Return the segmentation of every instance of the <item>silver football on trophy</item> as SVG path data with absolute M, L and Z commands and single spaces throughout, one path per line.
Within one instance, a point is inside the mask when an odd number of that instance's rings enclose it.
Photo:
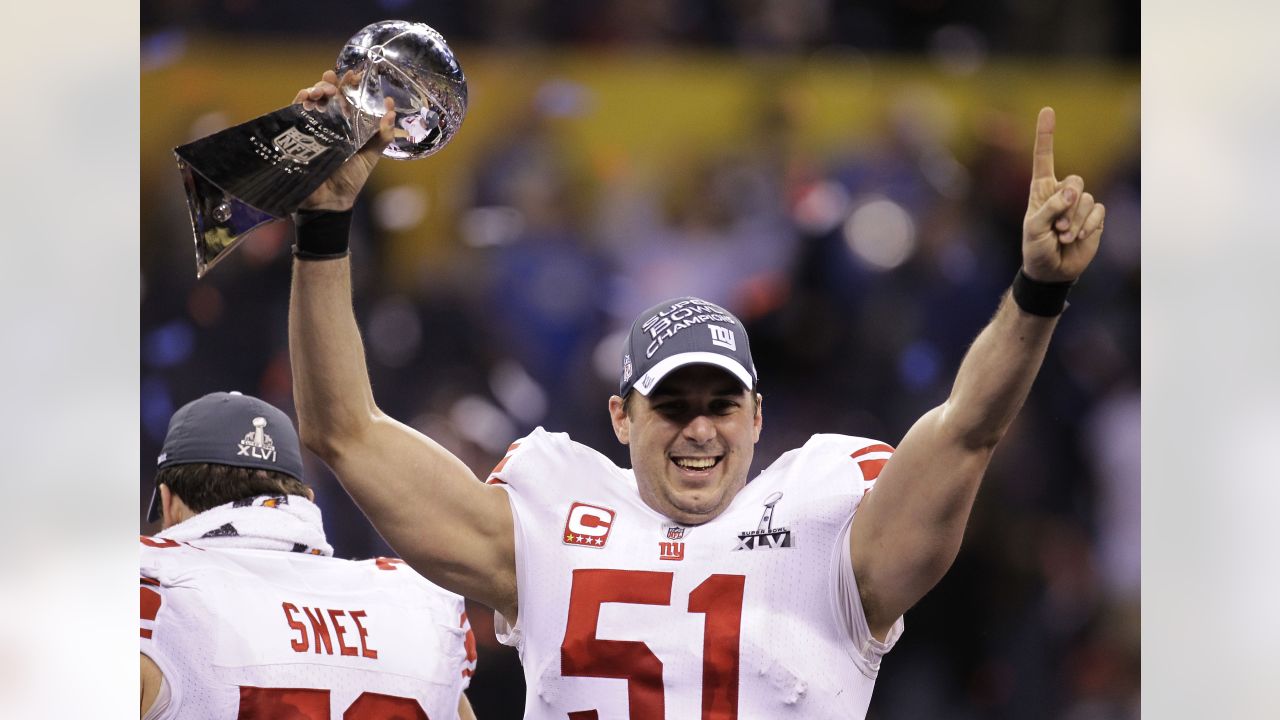
M 378 121 L 384 113 L 384 98 L 389 97 L 395 101 L 395 139 L 384 151 L 385 156 L 396 159 L 415 159 L 431 155 L 445 146 L 460 126 L 467 110 L 467 85 L 462 69 L 441 34 L 425 24 L 398 20 L 385 20 L 365 26 L 347 42 L 337 59 L 336 70 L 342 91 L 348 102 L 349 119 L 357 148 L 377 132 Z

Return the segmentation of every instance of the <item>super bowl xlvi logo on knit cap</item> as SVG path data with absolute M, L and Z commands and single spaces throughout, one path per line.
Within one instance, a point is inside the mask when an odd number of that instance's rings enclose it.
M 667 374 L 681 367 L 696 364 L 717 366 L 732 374 L 749 390 L 755 387 L 757 378 L 745 329 L 740 321 L 723 307 L 695 297 L 684 297 L 662 302 L 641 313 L 633 323 L 623 351 L 623 370 L 618 393 L 624 397 L 633 388 L 646 397 Z
M 271 470 L 302 480 L 302 462 L 299 439 L 290 418 L 282 411 L 261 399 L 232 391 L 210 393 L 181 407 L 171 418 L 161 453 L 157 459 L 157 468 L 186 464 L 205 463 Z M 160 516 L 157 487 L 153 494 L 148 520 L 154 523 Z

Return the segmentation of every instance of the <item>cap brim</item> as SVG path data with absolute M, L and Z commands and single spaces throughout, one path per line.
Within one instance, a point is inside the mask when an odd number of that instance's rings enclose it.
M 151 523 L 158 522 L 161 518 L 161 512 L 159 490 L 159 485 L 156 483 L 150 503 L 147 516 L 147 521 Z
M 636 380 L 633 386 L 641 395 L 648 396 L 664 377 L 675 370 L 688 365 L 700 364 L 720 367 L 736 377 L 744 387 L 750 389 L 754 384 L 754 379 L 744 366 L 733 358 L 710 352 L 689 352 L 672 355 L 658 362 L 647 372 Z

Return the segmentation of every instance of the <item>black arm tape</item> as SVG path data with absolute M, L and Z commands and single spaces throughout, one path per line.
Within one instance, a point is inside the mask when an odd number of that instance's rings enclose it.
M 296 236 L 293 252 L 296 257 L 302 260 L 325 260 L 346 257 L 349 253 L 349 235 L 352 218 L 352 210 L 337 212 L 306 210 L 299 210 L 294 217 Z
M 1042 282 L 1031 279 L 1020 269 L 1012 284 L 1011 293 L 1016 304 L 1025 312 L 1042 317 L 1055 317 L 1061 314 L 1067 306 L 1066 298 L 1075 282 Z

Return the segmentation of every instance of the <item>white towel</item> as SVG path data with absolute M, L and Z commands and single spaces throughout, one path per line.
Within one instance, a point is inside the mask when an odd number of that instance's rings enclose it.
M 305 497 L 297 495 L 265 495 L 231 502 L 200 513 L 159 533 L 159 537 L 186 542 L 201 548 L 246 548 L 279 550 L 329 556 L 334 552 L 325 537 L 320 508 Z

